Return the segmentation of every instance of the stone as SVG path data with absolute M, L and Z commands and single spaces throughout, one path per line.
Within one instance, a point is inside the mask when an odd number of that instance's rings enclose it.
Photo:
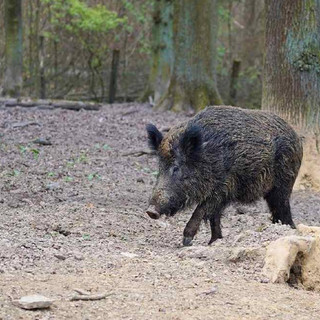
M 290 272 L 291 268 L 296 260 L 298 253 L 300 253 L 305 256 L 309 254 L 315 241 L 312 237 L 296 236 L 287 236 L 276 240 L 270 243 L 267 249 L 265 260 L 265 264 L 263 269 L 263 273 L 271 282 L 276 283 L 284 283 L 288 281 L 290 276 Z
M 38 309 L 42 309 L 49 308 L 52 304 L 53 302 L 54 301 L 44 296 L 35 294 L 37 295 L 24 296 L 18 300 L 13 300 L 13 304 L 23 309 L 29 310 Z
M 138 257 L 138 255 L 133 253 L 127 252 L 121 252 L 120 254 L 125 257 L 130 258 L 134 258 Z
M 314 240 L 313 245 L 309 253 L 310 254 L 305 255 L 301 267 L 301 282 L 305 289 L 310 290 L 314 290 L 320 292 L 320 227 L 310 227 L 301 224 L 297 226 L 298 231 L 302 234 L 312 236 Z

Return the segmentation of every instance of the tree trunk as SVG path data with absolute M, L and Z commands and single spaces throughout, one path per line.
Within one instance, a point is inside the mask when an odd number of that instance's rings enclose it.
M 44 36 L 41 35 L 39 41 L 39 45 L 40 51 L 39 49 L 40 59 L 40 65 L 39 69 L 40 73 L 40 97 L 41 99 L 45 99 L 46 97 L 46 88 L 45 71 L 45 67 L 44 60 L 45 56 L 44 49 Z
M 222 102 L 216 86 L 215 66 L 216 58 L 217 18 L 217 0 L 177 0 L 173 2 L 174 10 L 173 29 L 174 64 L 169 86 L 165 93 L 160 98 L 156 108 L 161 109 L 171 109 L 175 111 L 190 110 L 199 110 L 210 104 L 221 104 Z
M 265 60 L 262 108 L 271 111 L 283 117 L 293 124 L 308 129 L 319 131 L 320 119 L 320 12 L 320 3 L 316 0 L 303 0 L 297 1 L 285 0 L 281 1 L 275 0 L 266 0 L 266 56 Z
M 169 0 L 159 0 L 155 2 L 155 7 L 153 15 L 152 42 L 152 65 L 149 80 L 149 87 L 145 95 L 145 99 L 150 95 L 154 95 L 154 103 L 157 104 L 162 95 L 168 90 L 173 67 L 174 56 L 173 45 L 173 1 Z
M 237 103 L 237 97 L 238 79 L 240 70 L 241 62 L 240 60 L 234 60 L 232 65 L 232 69 L 230 81 L 230 101 L 231 105 L 236 105 Z
M 5 0 L 5 55 L 6 67 L 4 79 L 3 91 L 4 95 L 16 97 L 20 96 L 22 84 L 22 69 L 23 65 L 22 58 L 22 5 L 21 0 Z
M 120 52 L 118 49 L 114 49 L 113 51 L 112 58 L 111 73 L 110 77 L 109 96 L 109 102 L 110 104 L 114 103 L 116 95 L 117 84 L 117 80 L 119 61 Z
M 34 47 L 35 51 L 34 58 L 34 72 L 33 77 L 35 84 L 35 91 L 34 96 L 38 98 L 41 97 L 41 89 L 40 68 L 40 18 L 41 20 L 40 14 L 41 16 L 40 7 L 41 5 L 40 0 L 36 0 L 35 7 L 35 11 L 34 32 Z

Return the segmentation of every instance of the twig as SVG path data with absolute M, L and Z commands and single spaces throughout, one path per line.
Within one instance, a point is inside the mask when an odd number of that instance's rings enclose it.
M 37 122 L 33 121 L 28 121 L 24 122 L 14 123 L 10 126 L 12 126 L 12 128 L 21 128 L 31 125 L 36 125 L 41 126 L 41 124 Z
M 139 157 L 143 155 L 155 155 L 155 152 L 150 150 L 136 150 L 138 151 L 134 151 L 122 154 L 122 156 L 132 156 Z
M 77 288 L 74 288 L 73 290 L 81 295 L 85 295 L 86 296 L 90 295 L 90 292 Z
M 45 146 L 52 145 L 51 141 L 49 139 L 39 138 L 32 141 L 32 142 L 36 144 L 43 145 L 47 145 Z
M 70 298 L 70 301 L 77 301 L 81 300 L 86 301 L 92 301 L 105 299 L 108 296 L 112 295 L 114 293 L 108 293 L 110 294 L 103 293 L 105 294 L 88 295 L 76 295 Z

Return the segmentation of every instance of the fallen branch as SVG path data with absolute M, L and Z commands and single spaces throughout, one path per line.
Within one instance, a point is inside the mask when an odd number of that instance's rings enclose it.
M 155 152 L 150 150 L 137 150 L 139 151 L 134 151 L 122 154 L 122 156 L 132 156 L 139 157 L 143 155 L 155 155 Z
M 13 123 L 11 124 L 12 128 L 21 128 L 32 125 L 36 125 L 41 126 L 41 124 L 37 122 L 33 121 L 25 121 L 27 122 L 23 122 Z
M 77 288 L 73 289 L 73 290 L 81 295 L 86 295 L 87 296 L 91 294 L 90 292 Z
M 114 293 L 108 293 L 110 294 L 103 293 L 105 294 L 88 295 L 76 295 L 70 298 L 70 301 L 80 301 L 78 300 L 87 301 L 92 301 L 105 299 L 108 296 L 112 295 Z
M 0 105 L 7 107 L 29 107 L 27 108 L 36 107 L 39 109 L 59 108 L 78 111 L 82 109 L 87 110 L 93 110 L 95 111 L 100 110 L 101 106 L 100 104 L 83 102 L 81 101 L 54 100 L 41 100 L 43 99 L 35 100 L 30 100 L 10 99 L 0 98 Z
M 52 145 L 51 141 L 50 140 L 50 139 L 39 138 L 32 141 L 32 142 L 36 144 L 48 146 L 48 145 Z

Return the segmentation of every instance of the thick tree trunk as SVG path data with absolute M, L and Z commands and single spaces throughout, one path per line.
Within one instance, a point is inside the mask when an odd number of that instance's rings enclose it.
M 20 96 L 20 93 L 22 85 L 22 7 L 21 0 L 5 0 L 5 55 L 6 67 L 4 79 L 3 90 L 4 95 L 16 97 Z
M 285 0 L 281 1 L 275 0 L 266 0 L 266 56 L 265 61 L 262 108 L 271 111 L 281 116 L 289 121 L 293 124 L 308 129 L 319 131 L 320 121 L 320 9 L 320 2 L 316 0 L 303 0 L 297 1 Z
M 173 43 L 173 0 L 156 0 L 154 5 L 152 35 L 152 63 L 149 78 L 148 86 L 142 96 L 141 100 L 147 100 L 149 96 L 154 96 L 154 103 L 157 104 L 162 95 L 165 93 L 169 86 L 173 65 L 174 58 Z
M 177 0 L 173 2 L 174 10 L 173 25 L 174 65 L 169 87 L 159 100 L 155 108 L 162 109 L 171 109 L 175 111 L 188 110 L 192 109 L 197 111 L 211 104 L 221 104 L 222 102 L 216 86 L 215 72 L 216 52 L 217 26 L 217 0 Z

